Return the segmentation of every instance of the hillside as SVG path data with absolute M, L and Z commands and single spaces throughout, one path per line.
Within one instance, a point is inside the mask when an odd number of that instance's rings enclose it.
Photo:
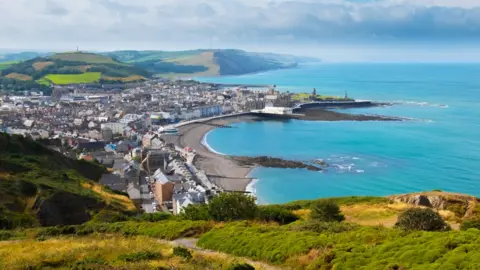
M 269 53 L 253 53 L 240 50 L 193 50 L 189 51 L 176 51 L 172 52 L 156 51 L 120 51 L 105 53 L 104 54 L 115 58 L 121 61 L 134 64 L 153 73 L 171 76 L 205 76 L 228 75 L 239 75 L 277 69 L 296 67 L 298 64 L 306 62 L 315 62 L 319 59 Z
M 480 229 L 478 198 L 466 195 L 433 191 L 387 197 L 346 197 L 292 202 L 281 205 L 250 207 L 251 198 L 236 194 L 216 197 L 206 206 L 188 208 L 183 216 L 176 217 L 165 214 L 154 214 L 141 219 L 104 223 L 93 221 L 80 225 L 4 231 L 0 231 L 0 246 L 0 265 L 3 269 L 42 268 L 49 267 L 78 269 L 307 269 L 480 269 Z M 395 224 L 405 212 L 414 209 L 422 211 L 432 206 L 454 228 L 420 229 L 398 227 Z M 314 211 L 318 205 L 332 205 L 339 205 L 340 214 L 336 220 L 325 220 L 326 212 Z M 426 216 L 424 222 L 429 223 L 431 219 Z M 417 224 L 411 218 L 408 224 Z
M 106 212 L 119 213 L 128 213 L 137 209 L 126 196 L 117 194 L 102 187 L 96 182 L 104 172 L 104 168 L 98 165 L 82 161 L 72 160 L 37 143 L 19 136 L 10 136 L 0 132 L 0 228 L 7 229 L 22 227 L 53 226 L 57 225 L 80 224 L 90 220 L 100 213 Z
M 151 74 L 142 69 L 137 68 L 132 65 L 120 62 L 107 56 L 97 54 L 81 52 L 72 52 L 55 54 L 43 57 L 38 57 L 21 62 L 0 65 L 0 87 L 9 90 L 22 90 L 35 88 L 47 90 L 51 84 L 61 85 L 72 84 L 95 83 L 120 83 L 142 81 Z

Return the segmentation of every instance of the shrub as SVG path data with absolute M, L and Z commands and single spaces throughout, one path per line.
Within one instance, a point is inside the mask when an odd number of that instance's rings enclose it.
M 178 246 L 173 248 L 173 255 L 187 259 L 191 259 L 192 258 L 192 254 L 191 253 L 188 249 L 183 247 Z
M 16 235 L 11 231 L 0 230 L 0 241 L 3 241 L 8 240 L 14 237 Z
M 395 226 L 402 229 L 411 230 L 438 231 L 442 231 L 449 230 L 450 228 L 438 213 L 429 208 L 412 208 L 404 211 L 399 215 L 398 220 Z
M 255 270 L 255 268 L 249 264 L 245 263 L 236 263 L 232 265 L 227 269 L 230 270 Z
M 203 204 L 195 205 L 192 204 L 185 208 L 184 209 L 181 215 L 182 219 L 193 220 L 211 220 L 208 209 L 208 205 Z
M 461 230 L 467 230 L 472 228 L 479 229 L 480 231 L 480 219 L 474 219 L 472 220 L 466 220 L 463 222 L 462 223 L 460 227 Z
M 126 254 L 121 255 L 117 258 L 120 260 L 128 262 L 136 262 L 148 260 L 160 259 L 161 257 L 161 253 L 157 252 L 149 251 L 141 251 L 136 253 Z
M 344 217 L 342 213 L 341 215 L 340 209 L 337 203 L 336 203 L 332 200 L 323 200 L 315 202 L 312 206 L 311 211 L 311 218 L 327 222 L 339 221 L 343 221 Z
M 208 210 L 209 216 L 213 219 L 217 221 L 225 221 L 242 220 L 246 220 L 255 218 L 258 209 L 254 198 L 251 196 L 239 193 L 223 193 L 218 196 L 212 199 L 208 206 Z
M 290 211 L 286 209 L 273 205 L 271 206 L 260 206 L 258 209 L 258 218 L 263 221 L 268 221 L 268 222 L 272 221 L 277 222 L 280 224 L 286 224 L 291 223 L 299 219 L 299 217 Z
M 297 224 L 295 224 L 289 227 L 289 230 L 294 231 L 310 231 L 318 233 L 330 232 L 331 233 L 338 233 L 350 231 L 358 228 L 360 225 L 349 223 L 330 222 L 326 222 L 315 220 L 311 220 Z
M 96 214 L 92 220 L 94 222 L 102 222 L 111 223 L 124 221 L 128 220 L 128 217 L 125 215 L 119 212 L 108 210 L 104 210 L 106 209 L 102 210 L 97 214 Z
M 154 222 L 158 221 L 167 220 L 173 217 L 170 213 L 163 212 L 160 212 L 156 213 L 149 213 L 143 214 L 136 218 L 137 220 L 142 221 Z

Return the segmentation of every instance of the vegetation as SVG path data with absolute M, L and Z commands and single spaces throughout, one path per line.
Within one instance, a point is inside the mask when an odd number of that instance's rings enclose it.
M 28 89 L 38 89 L 48 91 L 50 84 L 57 84 L 61 85 L 72 84 L 95 83 L 121 83 L 141 81 L 150 75 L 148 72 L 143 69 L 134 67 L 133 65 L 123 63 L 106 56 L 96 54 L 80 52 L 72 52 L 68 53 L 55 54 L 42 57 L 38 57 L 4 67 L 0 71 L 0 87 L 6 90 L 18 91 Z
M 293 222 L 299 219 L 299 217 L 290 211 L 288 210 L 275 205 L 269 205 L 267 206 L 260 206 L 258 210 L 258 214 L 257 215 L 259 220 L 269 222 L 276 222 L 283 225 L 284 224 L 288 224 Z
M 429 208 L 412 208 L 406 210 L 398 216 L 398 221 L 395 226 L 402 229 L 411 230 L 439 231 L 450 230 L 450 228 L 438 213 Z
M 0 229 L 9 229 L 23 227 L 29 227 L 76 224 L 80 224 L 96 217 L 96 215 L 107 210 L 111 212 L 129 214 L 138 211 L 128 197 L 117 194 L 103 187 L 95 182 L 107 170 L 103 167 L 97 164 L 69 159 L 60 154 L 47 148 L 40 144 L 20 136 L 10 136 L 1 132 L 0 140 Z
M 212 199 L 208 205 L 208 213 L 210 217 L 214 220 L 219 221 L 226 221 L 241 220 L 252 219 L 256 216 L 257 212 L 257 206 L 255 202 L 255 198 L 251 196 L 247 196 L 240 193 L 223 193 L 218 196 Z
M 50 74 L 42 78 L 50 82 L 57 85 L 77 84 L 88 83 L 92 83 L 99 82 L 102 75 L 101 72 L 85 72 L 87 73 L 75 74 Z
M 316 59 L 304 58 L 285 55 L 262 53 L 251 53 L 239 50 L 193 50 L 189 51 L 177 51 L 173 52 L 155 51 L 120 51 L 105 53 L 105 55 L 112 57 L 121 61 L 133 64 L 136 66 L 157 74 L 183 76 L 202 76 L 225 75 L 236 75 L 264 71 L 274 69 L 296 67 L 299 63 L 313 61 L 319 61 Z
M 183 247 L 179 246 L 175 247 L 174 247 L 173 251 L 173 255 L 181 257 L 187 259 L 191 259 L 192 257 L 192 256 L 191 252 L 187 249 Z
M 124 237 L 116 235 L 101 235 L 95 236 L 72 238 L 57 238 L 44 241 L 27 240 L 18 242 L 0 242 L 0 268 L 5 270 L 20 269 L 118 269 L 136 269 L 140 270 L 151 269 L 184 269 L 188 270 L 207 269 L 229 269 L 234 264 L 238 263 L 238 259 L 222 256 L 205 255 L 198 252 L 192 252 L 192 259 L 188 260 L 180 259 L 173 254 L 172 248 L 169 244 L 160 243 L 155 239 L 144 237 Z
M 314 219 L 326 222 L 342 221 L 346 218 L 340 213 L 340 209 L 338 205 L 334 201 L 330 200 L 325 200 L 323 201 L 318 201 L 312 205 L 311 212 L 311 217 Z

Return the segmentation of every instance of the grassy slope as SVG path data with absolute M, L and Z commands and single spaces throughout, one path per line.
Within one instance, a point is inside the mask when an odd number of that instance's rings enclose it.
M 50 267 L 54 268 L 81 269 L 171 269 L 172 265 L 179 269 L 226 269 L 238 260 L 233 258 L 193 252 L 191 261 L 173 255 L 173 246 L 145 237 L 133 237 L 109 236 L 100 236 L 69 238 L 58 238 L 40 242 L 33 240 L 11 243 L 0 243 L 0 269 L 42 269 Z
M 64 60 L 65 61 L 83 62 L 89 64 L 107 64 L 124 65 L 126 64 L 116 61 L 115 61 L 110 57 L 92 53 L 78 52 L 68 52 L 64 53 L 61 53 L 51 56 L 52 59 Z
M 0 62 L 0 71 L 7 68 L 8 67 L 19 62 L 14 61 L 9 61 L 7 62 Z
M 92 83 L 97 82 L 101 79 L 102 75 L 101 72 L 86 72 L 82 74 L 50 74 L 44 77 L 44 79 L 58 85 L 75 84 L 88 83 Z
M 130 82 L 144 80 L 148 74 L 143 70 L 137 69 L 131 65 L 117 61 L 108 56 L 90 53 L 78 52 L 68 52 L 66 53 L 61 53 L 42 58 L 37 58 L 13 65 L 0 65 L 5 70 L 3 75 L 7 78 L 18 80 L 29 81 L 35 80 L 37 83 L 45 85 L 56 84 L 63 85 L 68 84 L 91 83 L 97 82 L 101 79 L 119 82 Z M 70 72 L 63 72 L 62 69 L 69 70 L 76 70 L 84 73 L 81 74 L 69 74 Z M 31 67 L 36 72 L 32 75 Z M 15 68 L 13 72 L 7 67 Z M 94 69 L 89 72 L 88 69 Z
M 76 224 L 87 221 L 101 211 L 108 209 L 114 212 L 122 212 L 135 211 L 135 207 L 129 199 L 122 195 L 116 194 L 102 187 L 95 183 L 105 171 L 103 167 L 85 162 L 68 159 L 61 155 L 23 137 L 0 134 L 0 227 L 7 228 L 63 224 Z

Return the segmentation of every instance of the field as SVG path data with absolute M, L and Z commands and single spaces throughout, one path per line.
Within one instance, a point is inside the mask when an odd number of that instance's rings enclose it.
M 101 235 L 97 236 L 72 238 L 57 238 L 44 241 L 27 240 L 20 242 L 0 242 L 0 268 L 5 270 L 18 269 L 95 269 L 168 269 L 173 265 L 178 269 L 226 269 L 238 260 L 232 258 L 198 252 L 191 252 L 193 256 L 190 260 L 174 255 L 172 246 L 166 243 L 161 243 L 155 239 L 144 237 L 125 237 L 114 235 Z
M 91 83 L 98 82 L 101 78 L 101 72 L 85 72 L 87 73 L 79 74 L 49 74 L 43 78 L 55 84 L 59 85 L 76 84 L 87 83 Z
M 8 67 L 19 62 L 11 61 L 10 61 L 8 62 L 0 62 L 0 71 L 7 68 Z
M 118 77 L 102 76 L 102 79 L 112 81 L 113 81 L 132 82 L 145 80 L 145 77 L 137 75 L 131 75 L 133 76 L 123 77 Z
M 181 77 L 204 76 L 211 76 L 220 74 L 220 66 L 215 63 L 214 54 L 213 52 L 205 52 L 195 55 L 191 55 L 181 56 L 177 58 L 173 58 L 165 60 L 165 62 L 174 63 L 179 65 L 188 66 L 203 66 L 207 68 L 207 70 L 202 72 L 192 73 L 179 74 L 175 74 L 175 77 Z M 173 74 L 168 73 L 166 74 L 162 74 L 168 76 L 172 76 Z
M 90 64 L 119 64 L 124 65 L 121 63 L 113 60 L 112 58 L 96 54 L 91 53 L 77 52 L 72 52 L 68 53 L 62 53 L 51 56 L 52 59 L 61 60 L 67 61 L 82 62 Z
M 45 61 L 43 62 L 36 62 L 32 65 L 33 67 L 36 71 L 40 71 L 44 69 L 46 67 L 55 63 L 51 61 Z
M 24 81 L 27 81 L 32 80 L 32 77 L 30 76 L 18 73 L 11 73 L 4 77 L 6 78 Z

